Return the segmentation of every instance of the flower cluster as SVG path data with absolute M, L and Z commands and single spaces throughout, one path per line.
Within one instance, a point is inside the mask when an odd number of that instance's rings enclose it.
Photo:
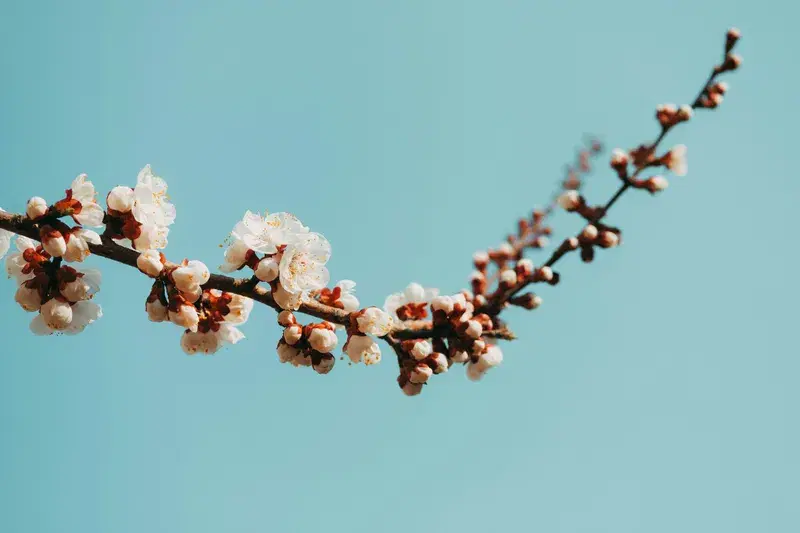
M 596 140 L 581 150 L 548 206 L 517 220 L 517 231 L 495 248 L 474 253 L 471 288 L 450 296 L 414 283 L 385 299 L 384 308 L 360 306 L 353 281 L 344 279 L 331 288 L 327 263 L 332 255 L 329 242 L 288 213 L 256 214 L 248 211 L 233 229 L 221 271 L 230 273 L 248 268 L 253 275 L 242 279 L 212 275 L 204 263 L 194 259 L 172 264 L 162 252 L 177 212 L 167 197 L 167 184 L 147 166 L 139 172 L 135 187 L 117 186 L 106 195 L 106 210 L 97 204 L 95 187 L 83 173 L 74 179 L 64 198 L 51 205 L 38 195 L 27 202 L 24 215 L 11 215 L 0 209 L 0 258 L 7 256 L 6 271 L 16 282 L 15 300 L 25 312 L 37 313 L 30 326 L 35 334 L 78 333 L 103 314 L 93 299 L 102 278 L 96 270 L 79 270 L 66 263 L 81 263 L 92 253 L 138 268 L 153 281 L 144 307 L 150 321 L 174 323 L 184 331 L 179 344 L 187 354 L 211 354 L 244 338 L 238 327 L 247 321 L 255 300 L 279 310 L 278 323 L 284 330 L 276 348 L 280 362 L 309 367 L 324 375 L 334 367 L 340 328 L 348 335 L 342 349 L 352 363 L 376 364 L 382 359 L 378 340 L 385 340 L 396 353 L 399 367 L 398 384 L 406 395 L 418 395 L 434 374 L 446 373 L 454 364 L 465 364 L 467 377 L 476 382 L 504 359 L 494 340 L 515 338 L 499 316 L 509 304 L 532 310 L 542 305 L 541 297 L 525 290 L 532 283 L 558 284 L 561 276 L 552 267 L 566 254 L 578 250 L 585 263 L 593 260 L 598 249 L 611 249 L 621 244 L 621 231 L 606 221 L 609 210 L 627 190 L 638 189 L 654 194 L 666 189 L 670 183 L 654 169 L 684 176 L 687 172 L 686 146 L 679 145 L 661 152 L 661 143 L 671 129 L 692 119 L 698 110 L 718 108 L 730 87 L 716 77 L 740 67 L 742 59 L 732 52 L 741 34 L 734 28 L 727 33 L 723 56 L 692 105 L 661 104 L 654 113 L 661 130 L 655 140 L 628 150 L 614 149 L 609 163 L 621 182 L 616 193 L 603 205 L 591 205 L 582 193 L 582 176 L 591 169 L 591 159 L 602 150 Z M 525 256 L 526 251 L 546 248 L 553 233 L 548 218 L 557 206 L 582 217 L 586 223 L 578 235 L 565 239 L 539 267 Z M 322 319 L 305 325 L 298 322 L 295 311 Z M 10 254 L 13 232 L 17 234 L 16 251 Z M 105 226 L 102 235 L 88 228 Z
M 61 258 L 54 258 L 39 244 L 24 236 L 19 236 L 16 241 L 17 252 L 9 254 L 6 260 L 6 269 L 9 277 L 15 279 L 18 287 L 14 299 L 24 311 L 38 313 L 29 326 L 36 335 L 48 335 L 54 333 L 75 334 L 83 331 L 85 327 L 102 316 L 101 307 L 91 300 L 100 287 L 101 275 L 98 270 L 88 270 L 80 271 L 61 263 Z
M 338 339 L 334 325 L 328 322 L 323 322 L 304 326 L 298 323 L 295 316 L 292 312 L 284 310 L 278 315 L 278 323 L 284 328 L 282 336 L 277 346 L 278 357 L 281 363 L 288 363 L 296 367 L 312 367 L 318 374 L 326 374 L 331 371 L 335 363 L 335 358 L 331 353 L 338 344 Z
M 148 164 L 138 173 L 136 187 L 116 186 L 107 194 L 106 235 L 137 250 L 163 249 L 167 246 L 168 240 L 169 226 L 174 223 L 176 216 L 176 208 L 169 201 L 166 182 L 154 173 Z
M 274 213 L 263 216 L 248 211 L 232 232 L 232 240 L 225 253 L 225 263 L 219 267 L 224 272 L 232 272 L 247 267 L 252 268 L 255 280 L 270 284 L 274 300 L 283 309 L 295 310 L 314 293 L 325 288 L 330 278 L 326 265 L 331 255 L 330 243 L 320 234 L 311 232 L 294 216 L 288 213 Z

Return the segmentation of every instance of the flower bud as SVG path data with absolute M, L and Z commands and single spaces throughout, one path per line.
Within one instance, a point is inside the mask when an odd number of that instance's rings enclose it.
M 267 257 L 260 260 L 254 272 L 256 277 L 261 281 L 266 282 L 270 282 L 276 279 L 279 275 L 279 262 L 273 257 Z
M 574 190 L 569 190 L 561 194 L 558 198 L 558 202 L 559 206 L 568 211 L 573 211 L 578 208 L 581 204 L 581 198 L 578 192 Z
M 426 383 L 433 373 L 432 369 L 428 365 L 424 363 L 420 363 L 409 373 L 409 382 L 417 384 L 422 384 Z
M 130 187 L 122 186 L 117 186 L 112 189 L 107 196 L 106 201 L 108 208 L 121 214 L 127 213 L 131 211 L 133 207 L 135 198 L 134 191 Z
M 163 322 L 168 320 L 168 312 L 167 308 L 158 298 L 153 301 L 146 301 L 146 312 L 150 321 L 155 322 Z
M 53 298 L 42 304 L 40 311 L 42 317 L 47 325 L 54 330 L 61 330 L 65 329 L 71 324 L 73 316 L 72 309 L 69 303 L 57 298 Z
M 26 214 L 28 218 L 32 220 L 36 220 L 42 217 L 47 214 L 48 210 L 48 204 L 43 198 L 39 197 L 33 197 L 28 200 L 26 208 Z
M 24 282 L 17 290 L 15 294 L 15 300 L 26 312 L 34 312 L 39 310 L 42 305 L 41 301 L 42 297 L 37 287 L 29 288 Z
M 338 338 L 334 331 L 322 328 L 313 328 L 308 338 L 309 343 L 314 350 L 321 353 L 329 353 L 338 345 Z
M 296 324 L 285 328 L 283 334 L 283 340 L 290 345 L 294 345 L 299 342 L 302 337 L 302 327 Z
M 141 272 L 151 277 L 155 278 L 159 276 L 163 270 L 164 265 L 162 261 L 162 256 L 160 252 L 156 250 L 147 250 L 138 256 L 137 261 L 137 266 Z

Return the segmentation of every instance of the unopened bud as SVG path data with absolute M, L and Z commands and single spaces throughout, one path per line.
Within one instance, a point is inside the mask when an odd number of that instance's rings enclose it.
M 26 214 L 28 218 L 32 220 L 36 220 L 41 217 L 47 214 L 48 208 L 47 202 L 43 198 L 39 197 L 33 197 L 28 200 L 26 208 Z
M 581 233 L 581 237 L 586 241 L 593 241 L 597 238 L 598 234 L 598 230 L 595 226 L 590 224 L 585 227 Z
M 565 192 L 559 196 L 558 201 L 559 206 L 568 211 L 572 211 L 578 208 L 581 204 L 581 200 L 580 196 L 577 191 L 570 190 Z
M 611 248 L 617 246 L 619 242 L 619 238 L 617 234 L 613 232 L 609 231 L 604 231 L 599 234 L 598 243 L 601 247 L 606 248 Z

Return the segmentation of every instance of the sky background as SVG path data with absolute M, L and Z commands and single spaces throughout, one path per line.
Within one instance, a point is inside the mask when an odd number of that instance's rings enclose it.
M 243 329 L 248 339 L 211 357 L 188 357 L 180 351 L 178 327 L 149 323 L 143 309 L 150 282 L 131 269 L 93 257 L 89 264 L 103 268 L 103 318 L 79 336 L 35 338 L 26 330 L 31 317 L 13 303 L 14 283 L 0 283 L 0 531 L 12 533 L 120 533 L 504 531 L 651 533 L 800 531 L 799 388 L 797 233 L 793 215 L 800 194 L 793 163 L 798 118 L 795 22 L 800 14 L 798 3 L 702 1 L 522 2 L 296 0 L 291 2 L 3 2 L 0 6 L 0 161 L 0 207 L 19 213 L 33 194 L 55 201 L 78 173 L 87 172 L 103 194 L 116 184 L 134 184 L 138 170 L 149 162 L 167 181 L 179 213 L 166 254 L 221 264 L 221 243 L 245 210 L 291 211 L 332 242 L 331 277 L 354 279 L 363 305 L 381 305 L 385 296 L 413 280 L 451 292 L 464 287 L 473 251 L 497 244 L 521 216 L 547 198 L 585 132 L 601 134 L 610 146 L 630 147 L 655 137 L 654 105 L 690 102 L 721 52 L 726 28 L 741 27 L 743 69 L 728 78 L 731 88 L 720 111 L 702 113 L 667 139 L 689 145 L 689 173 L 660 196 L 627 194 L 608 220 L 623 229 L 625 244 L 586 266 L 573 256 L 559 263 L 562 285 L 541 291 L 545 304 L 534 313 L 507 313 L 521 340 L 504 345 L 505 363 L 476 385 L 459 368 L 436 378 L 420 397 L 405 398 L 395 384 L 397 369 L 390 356 L 376 367 L 338 365 L 327 377 L 279 363 L 274 348 L 280 333 L 271 310 L 258 307 Z M 604 159 L 587 188 L 591 201 L 603 202 L 617 184 Z M 579 222 L 562 213 L 552 220 L 559 238 L 576 229 Z

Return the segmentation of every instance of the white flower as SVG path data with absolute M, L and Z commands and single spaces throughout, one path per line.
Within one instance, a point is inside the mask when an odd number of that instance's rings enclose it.
M 358 363 L 362 361 L 367 365 L 379 363 L 381 358 L 381 353 L 379 345 L 370 337 L 362 335 L 351 335 L 343 349 L 353 363 Z
M 329 281 L 329 273 L 325 265 L 332 254 L 329 242 L 322 235 L 315 233 L 308 233 L 298 240 L 288 245 L 280 261 L 280 282 L 284 289 L 292 294 L 303 293 L 324 288 Z
M 221 342 L 218 336 L 214 332 L 200 333 L 202 332 L 185 331 L 182 336 L 181 341 L 181 346 L 185 353 L 189 355 L 194 355 L 199 352 L 208 355 L 215 353 L 220 347 Z
M 232 235 L 237 239 L 243 241 L 248 248 L 264 254 L 273 254 L 277 252 L 279 246 L 290 244 L 309 232 L 308 228 L 302 225 L 299 219 L 288 213 L 283 212 L 268 214 L 264 217 L 258 214 L 247 211 L 242 219 L 234 228 Z
M 72 230 L 66 243 L 66 250 L 63 255 L 63 259 L 69 262 L 83 262 L 90 254 L 89 244 L 100 245 L 101 241 L 100 237 L 95 231 L 79 228 Z
M 422 384 L 413 383 L 409 381 L 402 387 L 402 391 L 408 396 L 415 396 L 420 394 L 422 390 L 423 386 Z
M 329 329 L 319 328 L 313 328 L 308 339 L 309 343 L 314 350 L 323 353 L 328 353 L 335 349 L 338 343 L 338 338 L 335 332 Z
M 500 281 L 505 284 L 512 285 L 516 284 L 517 280 L 517 275 L 515 271 L 511 269 L 504 269 L 500 274 Z
M 38 219 L 46 214 L 48 210 L 48 206 L 47 201 L 40 197 L 33 197 L 28 200 L 26 207 L 26 214 L 29 219 L 34 220 Z
M 270 282 L 278 278 L 280 271 L 280 256 L 269 256 L 271 257 L 266 257 L 260 260 L 254 272 L 255 276 L 261 281 L 266 282 Z
M 88 269 L 77 274 L 83 274 L 78 276 L 75 280 L 66 283 L 61 287 L 59 291 L 64 298 L 70 302 L 77 302 L 90 299 L 95 293 L 99 291 L 102 278 L 101 271 L 93 269 Z
M 137 257 L 137 266 L 141 272 L 151 277 L 156 278 L 161 274 L 164 266 L 161 259 L 161 253 L 156 250 L 151 249 L 144 252 Z
M 469 359 L 469 354 L 465 351 L 457 350 L 452 352 L 451 359 L 456 363 L 466 363 Z
M 341 293 L 337 301 L 342 304 L 342 308 L 344 311 L 351 312 L 357 310 L 360 304 L 355 294 L 356 283 L 351 280 L 343 280 L 338 282 L 335 287 L 340 289 Z
M 436 374 L 447 372 L 449 365 L 447 358 L 444 354 L 440 353 L 433 354 L 433 360 L 435 361 L 435 365 L 433 368 L 433 372 Z
M 319 363 L 313 364 L 313 368 L 318 374 L 324 375 L 330 372 L 333 368 L 335 364 L 335 357 L 329 354 L 325 354 L 321 357 Z
M 286 343 L 290 345 L 294 345 L 298 343 L 302 337 L 302 328 L 299 324 L 295 324 L 285 328 L 283 334 L 283 338 Z
M 685 176 L 688 170 L 687 155 L 687 147 L 684 145 L 676 145 L 670 152 L 667 163 L 668 168 L 675 174 L 679 176 Z
M 649 178 L 650 185 L 652 191 L 661 191 L 667 189 L 669 184 L 667 179 L 662 176 L 659 175 Z
M 276 288 L 272 293 L 274 300 L 282 309 L 293 310 L 299 309 L 303 300 L 303 293 L 292 294 L 286 291 L 280 283 L 278 283 Z
M 192 331 L 197 331 L 199 320 L 197 310 L 193 305 L 185 304 L 180 304 L 177 309 L 177 311 L 170 310 L 168 316 L 171 322 L 179 326 Z
M 167 307 L 158 299 L 153 300 L 155 301 L 146 301 L 146 310 L 149 320 L 153 322 L 163 322 L 168 320 L 169 316 Z
M 108 193 L 106 201 L 108 208 L 122 214 L 130 212 L 134 205 L 136 196 L 132 188 L 125 186 L 116 186 Z
M 166 248 L 168 241 L 169 228 L 165 226 L 161 226 L 152 224 L 145 224 L 140 227 L 140 236 L 133 241 L 133 247 L 137 250 L 162 249 Z
M 73 319 L 72 308 L 69 303 L 58 298 L 52 298 L 42 305 L 40 311 L 42 317 L 46 325 L 53 330 L 62 330 L 67 328 Z
M 412 356 L 415 360 L 420 361 L 424 359 L 431 354 L 433 350 L 431 342 L 427 340 L 418 340 L 414 345 L 410 352 Z
M 474 320 L 469 320 L 466 322 L 467 326 L 465 330 L 465 334 L 469 337 L 473 339 L 479 339 L 483 332 L 483 327 L 478 321 Z
M 43 226 L 40 230 L 41 242 L 45 251 L 53 257 L 62 257 L 66 252 L 67 246 L 66 241 L 63 235 L 60 231 L 55 229 L 50 226 Z
M 242 239 L 234 238 L 233 242 L 227 248 L 224 255 L 225 259 L 225 263 L 218 268 L 225 273 L 230 273 L 238 270 L 243 267 L 247 260 L 249 249 Z
M 577 208 L 580 204 L 580 196 L 578 192 L 574 190 L 570 190 L 565 192 L 558 197 L 558 202 L 559 206 L 568 211 L 571 211 Z
M 132 207 L 134 218 L 143 225 L 168 226 L 174 222 L 176 217 L 176 209 L 169 201 L 167 194 L 167 185 L 165 181 L 153 173 L 150 165 L 146 165 L 138 174 L 136 187 L 134 189 L 134 203 Z
M 426 383 L 433 373 L 432 369 L 428 365 L 424 363 L 420 363 L 409 373 L 409 382 L 414 383 L 421 384 Z
M 240 325 L 247 321 L 254 305 L 254 301 L 252 299 L 236 294 L 231 294 L 232 299 L 228 305 L 229 313 L 224 317 L 226 323 Z
M 298 367 L 305 367 L 312 366 L 312 360 L 311 356 L 302 352 L 298 352 L 295 356 L 290 362 L 293 366 Z
M 286 363 L 290 362 L 300 355 L 300 351 L 292 346 L 284 342 L 280 342 L 277 346 L 277 351 L 279 359 L 281 363 Z
M 467 374 L 468 378 L 474 381 L 480 380 L 488 370 L 502 363 L 503 359 L 502 351 L 495 345 L 491 345 L 487 347 L 486 352 L 479 356 L 478 361 L 475 363 L 470 362 L 467 366 Z
M 75 178 L 71 185 L 72 199 L 78 201 L 81 205 L 79 213 L 72 215 L 76 222 L 85 226 L 98 227 L 103 225 L 104 211 L 96 202 L 96 193 L 92 182 L 86 179 L 86 174 L 81 174 Z
M 16 242 L 16 246 L 19 251 L 9 254 L 6 260 L 6 270 L 9 277 L 16 278 L 17 282 L 21 283 L 33 277 L 33 273 L 24 274 L 23 269 L 27 263 L 23 256 L 24 252 L 29 249 L 36 250 L 37 244 L 32 240 L 23 236 L 18 236 Z M 2 235 L 4 230 L 0 230 L 0 251 L 2 251 Z
M 398 309 L 408 304 L 416 304 L 427 303 L 438 296 L 440 290 L 433 288 L 425 288 L 418 283 L 412 282 L 406 288 L 403 292 L 391 294 L 385 299 L 384 308 L 393 318 L 401 319 L 397 314 Z
M 14 234 L 13 233 L 3 229 L 0 229 L 0 259 L 5 256 L 8 251 L 10 247 L 10 244 Z M 1 207 L 0 212 L 5 212 Z
M 453 311 L 454 307 L 454 303 L 453 299 L 449 296 L 438 296 L 431 301 L 431 308 L 435 311 L 442 311 L 448 315 Z
M 177 268 L 172 272 L 171 276 L 176 288 L 181 292 L 192 293 L 196 293 L 198 288 L 210 279 L 210 273 L 205 264 L 200 261 L 192 260 L 185 265 Z
M 26 312 L 34 312 L 39 310 L 42 305 L 41 301 L 42 297 L 40 292 L 36 286 L 30 288 L 24 283 L 19 286 L 19 287 L 15 294 L 15 300 Z
M 373 335 L 380 337 L 387 335 L 392 330 L 394 323 L 392 316 L 376 307 L 369 307 L 361 311 L 357 318 L 357 322 L 358 328 L 361 333 Z
M 82 301 L 76 303 L 71 306 L 71 319 L 68 325 L 60 329 L 48 324 L 48 320 L 44 314 L 44 305 L 39 315 L 34 318 L 30 324 L 30 328 L 33 333 L 37 335 L 49 335 L 57 331 L 69 335 L 73 335 L 81 332 L 90 324 L 102 317 L 102 310 L 99 305 L 91 301 Z M 67 313 L 62 308 L 58 311 L 63 312 L 62 319 Z M 49 315 L 51 320 L 56 320 L 51 311 Z

